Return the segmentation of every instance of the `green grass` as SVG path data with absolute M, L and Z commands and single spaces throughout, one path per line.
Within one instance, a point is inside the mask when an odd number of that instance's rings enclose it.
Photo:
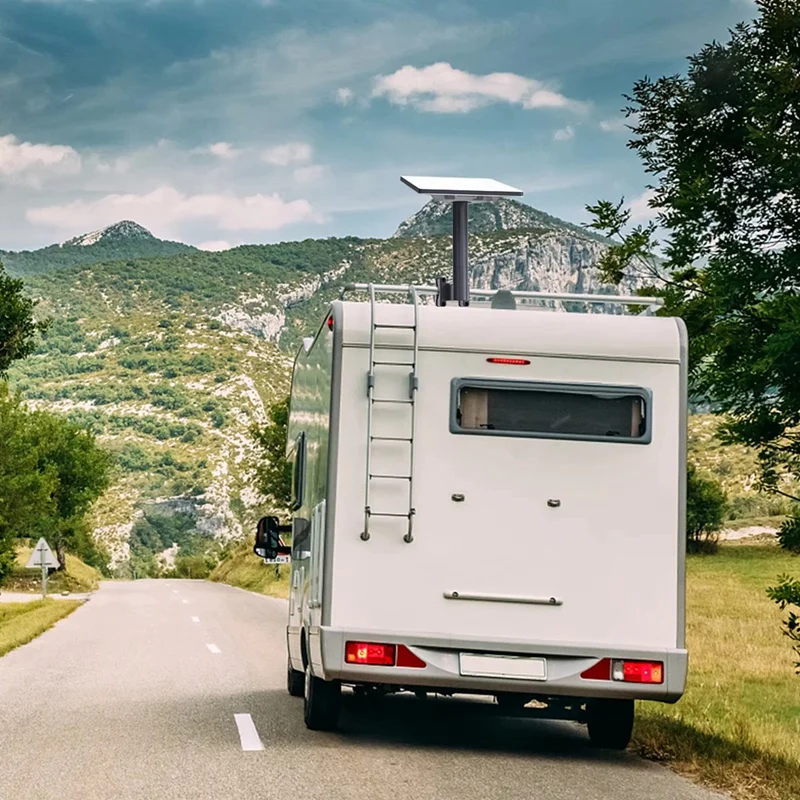
M 81 605 L 81 601 L 45 599 L 36 601 L 17 603 L 0 603 L 0 657 L 17 647 L 26 644 L 53 626 L 56 622 L 65 617 Z
M 800 677 L 794 673 L 791 643 L 781 632 L 781 611 L 766 597 L 765 588 L 775 583 L 778 573 L 800 574 L 800 560 L 775 547 L 730 545 L 723 545 L 717 555 L 688 558 L 687 631 L 689 654 L 689 677 L 685 696 L 674 706 L 640 703 L 634 743 L 648 757 L 670 761 L 678 771 L 733 794 L 737 798 L 758 798 L 762 800 L 786 800 L 800 798 Z
M 237 545 L 228 556 L 211 573 L 210 580 L 225 583 L 258 593 L 276 597 L 288 598 L 289 588 L 289 565 L 280 565 L 279 570 L 280 576 L 276 576 L 274 566 L 264 564 L 263 560 L 257 557 L 252 550 L 253 544 L 251 539 Z
M 99 571 L 83 562 L 71 554 L 66 555 L 66 569 L 63 573 L 55 572 L 50 575 L 47 583 L 48 593 L 59 594 L 63 592 L 78 593 L 90 592 L 97 589 L 101 578 Z M 31 554 L 31 548 L 19 548 L 17 552 L 16 567 L 5 581 L 2 588 L 7 592 L 41 592 L 41 571 L 37 569 L 26 569 L 25 565 Z

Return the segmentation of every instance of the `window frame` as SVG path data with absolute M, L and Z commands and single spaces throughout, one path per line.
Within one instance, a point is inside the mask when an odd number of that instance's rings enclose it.
M 454 434 L 512 438 L 528 438 L 554 440 L 599 442 L 603 443 L 649 445 L 652 441 L 653 399 L 652 391 L 644 387 L 612 384 L 601 384 L 585 382 L 567 383 L 559 382 L 482 378 L 471 378 L 459 377 L 451 380 L 449 423 L 450 432 Z M 605 395 L 611 398 L 634 395 L 641 398 L 644 404 L 645 426 L 644 432 L 641 437 L 623 436 L 618 437 L 554 432 L 537 432 L 463 428 L 459 424 L 457 418 L 460 391 L 465 388 L 549 392 L 554 394 Z
M 306 435 L 304 431 L 299 433 L 295 441 L 292 481 L 292 511 L 297 511 L 303 507 L 306 481 Z

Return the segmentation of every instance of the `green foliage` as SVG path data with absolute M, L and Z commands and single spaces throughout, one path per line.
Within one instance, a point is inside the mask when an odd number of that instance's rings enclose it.
M 0 261 L 0 375 L 6 372 L 13 361 L 26 357 L 34 351 L 36 334 L 46 329 L 46 324 L 35 320 L 34 315 L 35 303 L 23 294 L 23 282 L 7 275 Z
M 727 43 L 711 43 L 689 59 L 688 75 L 638 80 L 629 99 L 632 136 L 629 146 L 639 155 L 648 173 L 658 177 L 651 202 L 665 235 L 662 264 L 655 254 L 655 228 L 650 224 L 623 235 L 630 214 L 607 200 L 589 208 L 595 229 L 622 237 L 622 243 L 607 257 L 604 267 L 608 278 L 628 269 L 653 280 L 666 302 L 666 313 L 683 317 L 690 332 L 691 378 L 694 392 L 730 417 L 725 429 L 729 440 L 760 448 L 760 482 L 765 488 L 780 492 L 779 477 L 784 468 L 800 475 L 800 293 L 800 227 L 796 224 L 800 197 L 800 141 L 794 120 L 800 80 L 800 0 L 757 0 L 759 15 L 754 21 L 737 25 Z
M 267 424 L 251 428 L 251 434 L 258 448 L 261 457 L 256 465 L 256 484 L 261 493 L 273 499 L 281 509 L 287 510 L 291 502 L 291 466 L 285 456 L 287 438 L 289 407 L 289 397 L 270 406 Z
M 182 512 L 171 513 L 150 508 L 135 524 L 129 540 L 131 551 L 131 561 L 137 577 L 158 577 L 163 573 L 155 556 L 177 544 L 179 554 L 175 562 L 175 570 L 171 573 L 178 577 L 207 577 L 214 565 L 213 552 L 215 545 L 213 541 L 197 531 L 194 518 L 191 514 Z
M 178 556 L 175 561 L 175 577 L 179 578 L 196 579 L 204 579 L 209 576 L 213 568 L 213 563 L 209 563 L 208 559 L 201 555 L 193 555 L 191 556 Z
M 792 580 L 788 575 L 782 575 L 778 577 L 779 585 L 768 588 L 767 593 L 770 598 L 779 605 L 781 611 L 793 606 L 797 611 L 791 608 L 784 624 L 784 634 L 796 643 L 793 649 L 800 657 L 800 617 L 798 613 L 800 609 L 800 580 Z M 800 660 L 794 664 L 800 676 Z
M 790 552 L 800 554 L 800 511 L 796 507 L 792 514 L 782 525 L 778 534 L 778 539 L 781 547 Z
M 727 498 L 719 482 L 711 478 L 699 475 L 693 464 L 689 464 L 687 472 L 687 549 L 691 552 L 715 552 L 717 545 L 716 535 L 724 523 L 727 506 Z

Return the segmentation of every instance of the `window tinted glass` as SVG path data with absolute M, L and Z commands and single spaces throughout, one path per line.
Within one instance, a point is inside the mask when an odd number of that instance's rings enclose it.
M 646 432 L 646 410 L 644 398 L 637 394 L 612 393 L 605 395 L 587 392 L 516 388 L 492 388 L 463 386 L 459 391 L 456 417 L 459 428 L 466 430 L 504 431 L 509 433 L 619 438 L 642 438 Z

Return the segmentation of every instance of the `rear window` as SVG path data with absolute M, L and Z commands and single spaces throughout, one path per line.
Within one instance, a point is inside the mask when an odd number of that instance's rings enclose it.
M 515 382 L 504 382 L 458 379 L 454 383 L 451 431 L 460 433 L 593 440 L 610 440 L 643 443 L 650 441 L 650 413 L 649 391 L 640 388 Z

